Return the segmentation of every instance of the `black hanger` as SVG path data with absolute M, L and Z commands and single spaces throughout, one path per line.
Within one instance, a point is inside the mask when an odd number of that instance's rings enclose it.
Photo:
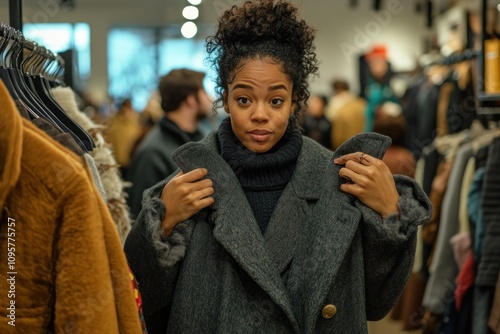
M 88 133 L 84 130 L 68 116 L 60 106 L 53 99 L 49 89 L 47 87 L 46 80 L 41 74 L 50 76 L 50 72 L 48 70 L 56 59 L 55 55 L 48 52 L 45 48 L 41 47 L 38 52 L 48 61 L 41 63 L 41 68 L 32 67 L 32 69 L 22 66 L 25 70 L 25 80 L 28 86 L 35 95 L 37 95 L 40 100 L 55 116 L 68 130 L 67 132 L 74 137 L 79 139 L 85 147 L 87 152 L 92 150 L 95 146 L 93 140 Z M 35 44 L 34 51 L 36 54 L 37 47 Z
M 95 146 L 91 136 L 66 115 L 62 109 L 52 98 L 50 91 L 50 86 L 43 77 L 44 74 L 50 75 L 49 69 L 56 67 L 55 75 L 61 71 L 61 64 L 54 54 L 32 42 L 24 38 L 20 32 L 2 24 L 0 28 L 0 32 L 2 39 L 0 45 L 0 69 L 0 76 L 6 85 L 13 98 L 20 101 L 29 113 L 31 119 L 44 118 L 60 130 L 71 135 L 78 145 L 86 152 L 91 151 Z
M 13 98 L 21 102 L 28 112 L 31 118 L 32 119 L 40 117 L 34 110 L 33 105 L 29 102 L 21 88 L 18 81 L 14 79 L 13 75 L 10 70 L 12 68 L 11 63 L 14 48 L 16 47 L 13 29 L 3 24 L 2 25 L 0 31 L 1 31 L 3 38 L 2 44 L 0 46 L 0 50 L 2 65 L 0 72 L 2 79 L 6 85 L 9 92 Z
M 0 78 L 3 82 L 10 94 L 14 99 L 18 99 L 16 92 L 9 77 L 3 60 L 4 58 L 4 54 L 6 51 L 8 43 L 7 36 L 7 32 L 4 27 L 3 22 L 0 26 Z

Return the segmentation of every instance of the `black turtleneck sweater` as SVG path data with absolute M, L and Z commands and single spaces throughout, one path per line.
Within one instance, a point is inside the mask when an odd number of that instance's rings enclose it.
M 264 153 L 255 153 L 250 151 L 237 139 L 232 130 L 229 117 L 222 122 L 219 129 L 218 136 L 222 158 L 227 162 L 235 173 L 240 183 L 252 209 L 261 230 L 264 233 L 278 201 L 285 187 L 291 179 L 302 144 L 302 134 L 297 130 L 292 130 L 290 124 L 284 135 L 272 149 Z

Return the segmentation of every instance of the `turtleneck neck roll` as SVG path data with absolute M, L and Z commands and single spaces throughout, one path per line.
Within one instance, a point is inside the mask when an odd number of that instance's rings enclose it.
M 301 149 L 303 140 L 300 131 L 289 126 L 283 136 L 272 149 L 264 153 L 255 153 L 247 149 L 233 133 L 229 116 L 220 125 L 218 136 L 222 158 L 228 163 L 235 173 L 247 197 L 262 232 L 264 233 L 276 205 L 284 189 L 290 180 L 294 171 L 297 159 Z

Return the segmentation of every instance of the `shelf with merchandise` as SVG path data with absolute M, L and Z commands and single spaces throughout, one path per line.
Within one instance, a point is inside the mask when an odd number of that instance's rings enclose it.
M 500 4 L 500 0 L 482 0 L 481 15 L 481 53 L 479 65 L 479 91 L 477 95 L 479 106 L 487 111 L 492 107 L 498 108 L 500 101 L 500 38 L 500 22 L 499 18 Z

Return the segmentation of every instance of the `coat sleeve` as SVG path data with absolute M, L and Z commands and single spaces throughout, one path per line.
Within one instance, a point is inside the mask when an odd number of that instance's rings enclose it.
M 400 213 L 389 216 L 384 221 L 382 217 L 356 200 L 356 206 L 361 210 L 363 217 L 363 223 L 362 230 L 365 273 L 366 305 L 367 319 L 371 321 L 379 320 L 387 314 L 397 301 L 406 284 L 412 269 L 415 255 L 417 229 L 418 225 L 426 223 L 430 219 L 431 211 L 431 204 L 424 192 L 415 181 L 408 177 L 396 174 L 395 179 L 397 188 L 400 198 L 398 204 Z
M 143 309 L 147 327 L 159 328 L 166 329 L 168 317 L 168 310 L 172 300 L 176 278 L 187 248 L 192 232 L 194 223 L 190 220 L 183 222 L 175 227 L 171 236 L 167 237 L 163 236 L 160 226 L 166 213 L 166 208 L 160 197 L 163 188 L 166 184 L 178 171 L 165 180 L 160 182 L 143 193 L 142 209 L 125 242 L 125 251 L 130 267 L 138 282 L 138 288 L 141 294 L 143 302 Z

